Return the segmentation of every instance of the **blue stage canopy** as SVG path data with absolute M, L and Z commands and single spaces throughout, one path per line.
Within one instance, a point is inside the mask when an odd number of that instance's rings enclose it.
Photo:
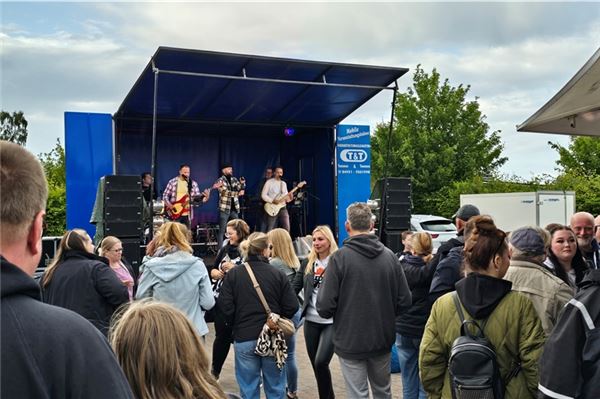
M 387 88 L 409 70 L 405 68 L 398 68 L 311 61 L 259 56 L 159 47 L 114 116 L 117 122 L 134 127 L 125 121 L 151 119 L 153 114 L 154 84 L 154 71 L 158 71 L 157 117 L 161 124 L 172 122 L 185 130 L 194 131 L 195 122 L 223 124 L 323 127 L 333 127 L 383 89 Z

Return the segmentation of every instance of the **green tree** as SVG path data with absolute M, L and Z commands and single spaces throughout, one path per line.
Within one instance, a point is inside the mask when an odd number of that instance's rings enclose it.
M 11 114 L 4 111 L 0 111 L 0 139 L 18 144 L 22 146 L 25 146 L 27 139 L 28 133 L 27 129 L 28 123 L 22 111 L 16 111 Z
M 61 236 L 64 232 L 66 228 L 66 185 L 65 162 L 65 151 L 59 139 L 54 147 L 50 152 L 39 154 L 39 159 L 43 166 L 48 183 L 49 192 L 46 213 L 46 220 L 47 226 L 44 235 L 49 236 Z
M 466 101 L 471 86 L 451 86 L 447 78 L 442 82 L 440 75 L 435 68 L 429 75 L 418 65 L 413 77 L 413 87 L 409 87 L 406 93 L 399 93 L 394 111 L 394 127 L 390 138 L 388 124 L 378 124 L 372 142 L 372 166 L 373 176 L 376 180 L 385 173 L 389 176 L 408 176 L 412 178 L 414 213 L 432 213 L 436 208 L 435 193 L 446 190 L 453 182 L 473 179 L 477 176 L 490 176 L 508 159 L 501 156 L 503 148 L 498 131 L 490 132 L 490 128 L 479 108 L 478 100 Z M 385 167 L 389 144 L 389 155 L 387 172 Z
M 600 138 L 594 137 L 576 136 L 578 137 L 571 137 L 571 141 L 568 147 L 555 143 L 549 141 L 548 144 L 559 153 L 560 159 L 556 162 L 565 173 L 573 171 L 580 174 L 589 174 L 600 175 Z

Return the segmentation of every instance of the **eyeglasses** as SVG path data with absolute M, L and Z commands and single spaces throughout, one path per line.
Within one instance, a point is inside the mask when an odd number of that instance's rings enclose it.
M 123 248 L 118 248 L 116 249 L 111 249 L 112 252 L 123 252 Z

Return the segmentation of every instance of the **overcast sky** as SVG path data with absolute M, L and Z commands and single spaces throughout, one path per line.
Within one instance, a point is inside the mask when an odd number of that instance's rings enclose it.
M 557 154 L 547 144 L 548 140 L 568 144 L 568 136 L 516 133 L 515 125 L 522 123 L 552 97 L 600 47 L 600 6 L 596 3 L 376 3 L 184 3 L 174 2 L 142 3 L 85 3 L 63 2 L 14 3 L 1 2 L 1 109 L 8 111 L 23 110 L 29 123 L 28 148 L 35 153 L 51 150 L 57 137 L 64 138 L 64 111 L 114 113 L 158 46 L 165 46 L 327 61 L 406 67 L 411 70 L 398 81 L 403 92 L 411 83 L 415 66 L 420 63 L 426 71 L 436 68 L 452 85 L 471 84 L 470 98 L 477 98 L 492 130 L 500 130 L 508 161 L 500 172 L 527 178 L 544 173 L 555 174 Z M 389 120 L 391 93 L 386 90 L 350 116 L 343 123 L 374 124 Z

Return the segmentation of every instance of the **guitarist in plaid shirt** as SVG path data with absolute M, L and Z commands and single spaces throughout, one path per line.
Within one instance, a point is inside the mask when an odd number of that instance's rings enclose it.
M 219 224 L 218 247 L 221 248 L 226 227 L 228 220 L 237 219 L 240 209 L 239 196 L 243 196 L 245 191 L 245 180 L 242 176 L 239 180 L 233 176 L 233 171 L 232 164 L 228 162 L 224 162 L 221 167 L 222 176 L 216 181 L 222 185 L 218 188 L 219 194 Z
M 179 169 L 179 175 L 169 181 L 163 193 L 163 200 L 167 209 L 171 210 L 177 202 L 181 201 L 185 195 L 193 197 L 203 196 L 202 201 L 203 203 L 207 202 L 210 196 L 210 190 L 204 190 L 201 194 L 198 184 L 194 181 L 190 179 L 190 167 L 184 163 Z M 183 209 L 180 215 L 172 220 L 188 225 L 190 227 L 191 218 L 190 213 L 189 201 L 185 201 Z

